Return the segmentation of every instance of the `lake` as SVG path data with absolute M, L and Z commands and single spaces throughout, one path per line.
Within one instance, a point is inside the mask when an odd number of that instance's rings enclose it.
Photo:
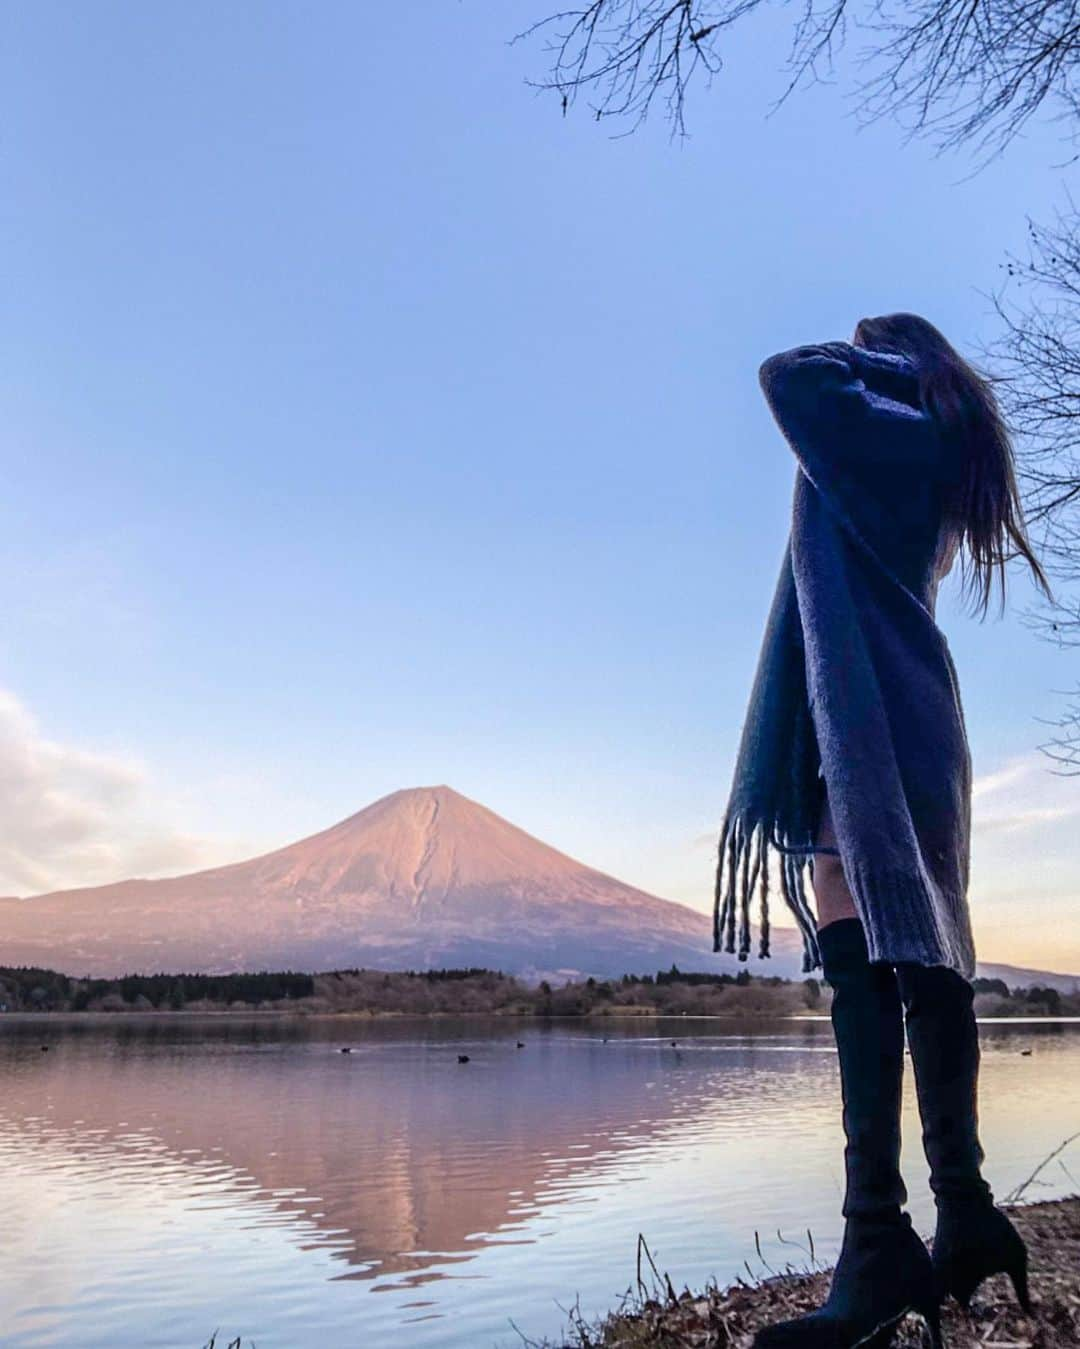
M 837 1061 L 827 1020 L 742 1023 L 700 1019 L 603 1021 L 306 1019 L 233 1016 L 0 1017 L 0 1206 L 3 1235 L 0 1288 L 6 1349 L 202 1348 L 213 1332 L 267 1349 L 512 1346 L 560 1333 L 575 1302 L 588 1319 L 610 1309 L 633 1282 L 638 1233 L 677 1287 L 807 1263 L 809 1227 L 818 1260 L 831 1264 L 838 1247 L 843 1177 Z M 988 1178 L 1002 1199 L 1068 1136 L 1080 1130 L 1080 1022 L 1039 1021 L 984 1023 L 981 1119 Z M 921 1231 L 933 1226 L 910 1070 L 903 1150 L 913 1216 Z M 1080 1139 L 1043 1171 L 1025 1197 L 1046 1198 L 1080 1191 Z

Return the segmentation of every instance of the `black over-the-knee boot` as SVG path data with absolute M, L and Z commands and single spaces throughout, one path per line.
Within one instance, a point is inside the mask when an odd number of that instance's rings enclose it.
M 833 989 L 831 1016 L 839 1056 L 843 1105 L 846 1186 L 842 1212 L 846 1221 L 841 1249 L 826 1302 L 809 1315 L 765 1328 L 754 1338 L 755 1349 L 844 1349 L 854 1345 L 882 1347 L 892 1342 L 896 1326 L 908 1311 L 916 1310 L 926 1318 L 934 1345 L 940 1344 L 937 1289 L 930 1257 L 902 1206 L 908 1198 L 899 1168 L 904 1022 L 894 971 L 890 965 L 869 962 L 864 930 L 858 918 L 834 920 L 818 931 L 824 977 Z
M 980 1281 L 994 1273 L 1007 1272 L 1023 1309 L 1030 1310 L 1026 1245 L 1005 1213 L 995 1206 L 993 1193 L 979 1171 L 984 1157 L 978 1134 L 977 1089 L 980 1054 L 971 983 L 952 968 L 903 963 L 896 966 L 916 1082 L 925 1151 L 938 1215 L 932 1257 L 943 1296 L 951 1292 L 965 1308 Z

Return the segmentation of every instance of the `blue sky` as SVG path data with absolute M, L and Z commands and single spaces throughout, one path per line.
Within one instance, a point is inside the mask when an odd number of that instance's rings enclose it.
M 567 118 L 524 84 L 545 69 L 541 46 L 507 43 L 539 10 L 535 0 L 373 7 L 345 3 L 35 4 L 9 6 L 0 69 L 5 490 L 0 505 L 0 769 L 12 806 L 0 848 L 0 886 L 11 893 L 228 860 L 317 830 L 401 786 L 446 782 L 569 852 L 661 895 L 708 907 L 715 833 L 787 527 L 794 462 L 764 406 L 755 375 L 764 356 L 799 342 L 849 337 L 859 316 L 901 308 L 924 312 L 964 350 L 995 333 L 990 301 L 1006 250 L 1023 250 L 1026 214 L 1046 220 L 1063 197 L 1065 153 L 1053 128 L 1037 127 L 981 173 L 884 123 L 858 130 L 843 77 L 765 113 L 784 86 L 788 12 L 764 10 L 736 32 L 721 78 L 690 100 L 690 141 L 674 145 L 662 120 L 620 140 L 581 111 Z M 1035 749 L 1075 672 L 1072 658 L 1037 641 L 1016 617 L 1033 592 L 1017 572 L 1010 618 L 978 625 L 946 584 L 938 610 L 959 670 L 978 783 L 972 900 L 983 957 L 1080 969 L 1075 783 L 1050 776 Z

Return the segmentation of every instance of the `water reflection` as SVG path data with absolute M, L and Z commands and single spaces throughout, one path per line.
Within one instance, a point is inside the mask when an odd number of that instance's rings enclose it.
M 56 1265 L 23 1288 L 4 1285 L 24 1337 L 10 1344 L 91 1345 L 91 1339 L 64 1339 L 94 1305 L 115 1334 L 120 1310 L 146 1300 L 197 1301 L 233 1260 L 238 1284 L 229 1309 L 260 1345 L 317 1343 L 331 1315 L 336 1334 L 408 1323 L 411 1343 L 475 1343 L 469 1336 L 524 1319 L 532 1334 L 552 1331 L 552 1303 L 588 1283 L 608 1302 L 625 1284 L 631 1233 L 646 1229 L 662 1247 L 668 1266 L 692 1283 L 711 1274 L 731 1278 L 747 1253 L 754 1226 L 804 1233 L 808 1220 L 830 1233 L 840 1190 L 837 1066 L 827 1023 L 809 1021 L 738 1028 L 714 1021 L 615 1026 L 606 1030 L 572 1024 L 152 1018 L 60 1021 L 9 1019 L 0 1024 L 0 1194 L 10 1215 L 9 1252 L 39 1239 L 78 1195 L 83 1233 L 67 1233 L 67 1274 Z M 1000 1192 L 1027 1174 L 1080 1120 L 1080 1027 L 1042 1023 L 984 1026 L 984 1138 Z M 476 1278 L 469 1314 L 423 1340 L 420 1328 L 453 1306 L 446 1284 Z M 89 1251 L 117 1275 L 112 1293 L 79 1282 Z M 919 1166 L 917 1127 L 909 1100 L 904 1162 Z M 327 1282 L 358 1286 L 349 1301 L 326 1302 Z M 1069 1191 L 1068 1156 L 1045 1182 Z M 129 1343 L 156 1343 L 154 1325 L 141 1326 Z M 364 1290 L 389 1294 L 390 1303 L 377 1312 Z M 544 1303 L 543 1325 L 528 1324 L 527 1308 Z M 223 1267 L 205 1272 L 212 1251 Z
M 6 1025 L 6 1088 L 0 1118 L 40 1153 L 102 1165 L 112 1156 L 128 1171 L 149 1166 L 187 1169 L 192 1187 L 230 1178 L 233 1189 L 272 1200 L 281 1212 L 303 1215 L 359 1277 L 421 1271 L 522 1231 L 524 1222 L 586 1170 L 600 1184 L 613 1163 L 627 1164 L 635 1151 L 676 1146 L 682 1132 L 729 1130 L 766 1104 L 784 1100 L 792 1076 L 807 1077 L 803 1054 L 830 1053 L 809 1024 L 771 1040 L 761 1035 L 652 1037 L 619 1031 L 603 1036 L 496 1026 L 479 1035 L 445 1023 L 418 1036 L 415 1025 L 345 1025 L 320 1022 L 179 1025 L 160 1021 L 79 1025 L 54 1038 L 52 1025 Z M 724 1073 L 732 1050 L 739 1051 L 739 1073 Z

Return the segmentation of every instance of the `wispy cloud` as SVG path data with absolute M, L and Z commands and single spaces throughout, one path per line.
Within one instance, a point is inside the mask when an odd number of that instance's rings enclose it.
M 1015 833 L 1080 815 L 1080 784 L 1050 771 L 1051 765 L 1043 755 L 1034 752 L 1011 759 L 994 771 L 976 778 L 973 784 L 973 830 L 978 833 Z
M 1026 755 L 1016 757 L 999 769 L 975 778 L 972 785 L 972 797 L 976 800 L 982 797 L 1001 792 L 1032 773 L 1034 766 L 1030 757 Z
M 1076 879 L 1080 865 L 1080 782 L 1053 772 L 1046 756 L 1034 750 L 1005 761 L 974 783 L 971 897 L 977 945 L 981 958 L 1062 971 L 1080 970 L 1080 896 Z
M 11 692 L 0 690 L 0 894 L 24 894 L 111 881 L 134 875 L 162 875 L 210 865 L 240 856 L 237 845 L 188 833 L 170 819 L 170 810 L 155 792 L 148 772 L 137 760 L 104 754 L 47 738 L 28 709 Z

